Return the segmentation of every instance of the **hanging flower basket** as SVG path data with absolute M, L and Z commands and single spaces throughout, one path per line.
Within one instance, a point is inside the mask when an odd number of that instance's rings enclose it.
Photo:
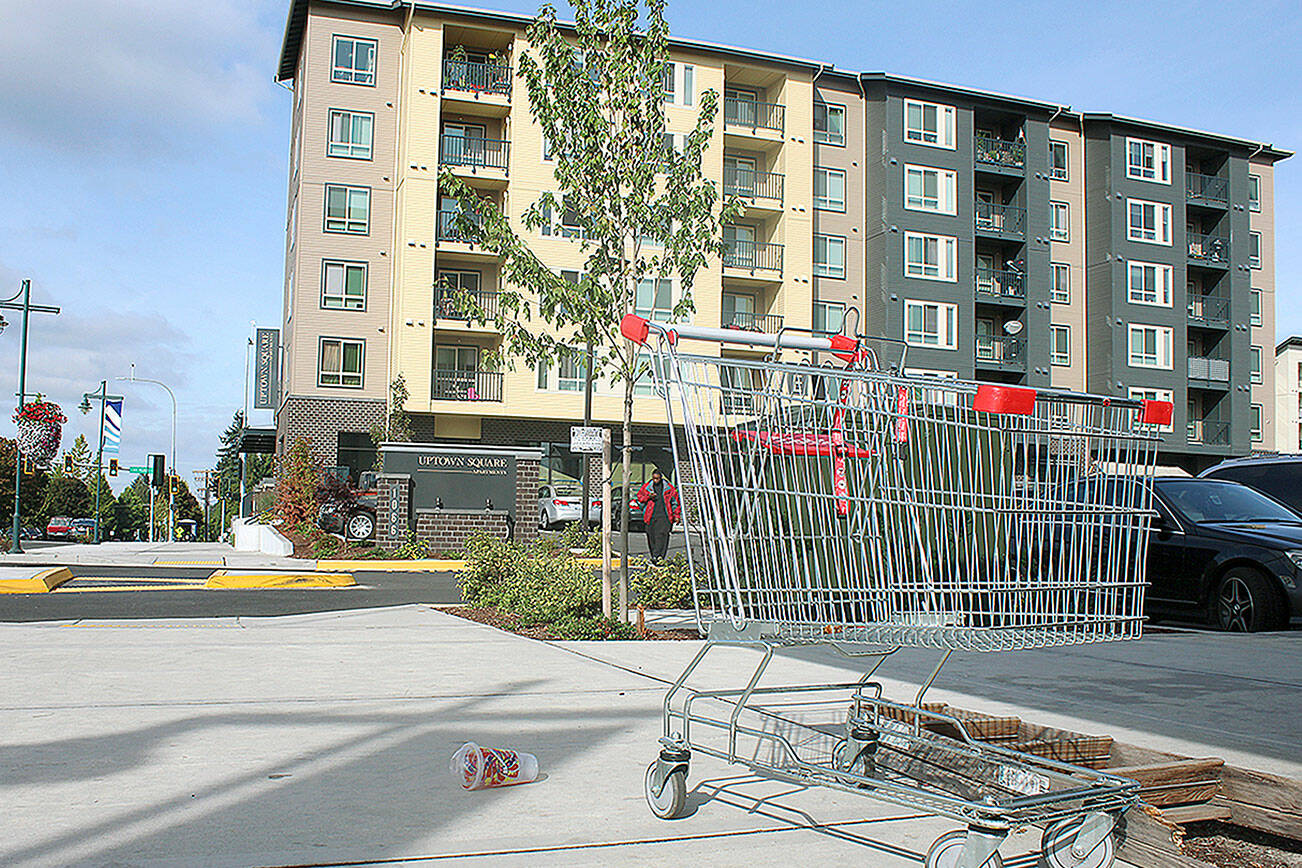
M 21 452 L 38 463 L 47 463 L 56 456 L 61 440 L 62 425 L 68 420 L 57 404 L 45 401 L 38 396 L 36 400 L 25 404 L 12 416 L 17 428 L 17 440 Z

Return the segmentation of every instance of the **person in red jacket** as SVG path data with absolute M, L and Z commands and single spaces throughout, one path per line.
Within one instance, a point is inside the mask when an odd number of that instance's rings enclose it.
M 665 558 L 673 525 L 679 520 L 681 513 L 678 494 L 675 488 L 664 480 L 661 471 L 657 469 L 652 472 L 651 480 L 644 485 L 638 493 L 636 499 L 641 504 L 646 504 L 644 514 L 644 523 L 652 561 L 657 562 Z

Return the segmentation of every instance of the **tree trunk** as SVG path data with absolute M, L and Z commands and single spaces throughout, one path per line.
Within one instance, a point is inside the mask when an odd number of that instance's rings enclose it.
M 625 387 L 622 444 L 622 470 L 624 502 L 631 501 L 634 496 L 631 479 L 631 426 L 633 411 L 634 381 L 626 378 Z M 621 559 L 619 589 L 619 617 L 621 621 L 627 621 L 627 601 L 629 554 L 629 508 L 622 502 L 621 507 Z

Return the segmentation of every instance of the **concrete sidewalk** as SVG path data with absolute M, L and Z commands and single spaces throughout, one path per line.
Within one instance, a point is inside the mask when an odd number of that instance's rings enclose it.
M 692 760 L 688 816 L 672 822 L 653 818 L 643 799 L 643 773 L 657 751 L 664 682 L 699 645 L 695 642 L 538 643 L 416 605 L 390 609 L 279 618 L 0 626 L 0 654 L 20 664 L 0 669 L 0 800 L 6 807 L 6 834 L 0 837 L 1 865 L 279 865 L 488 856 L 492 864 L 546 865 L 671 863 L 745 866 L 860 863 L 882 868 L 916 868 L 934 837 L 956 825 L 851 795 L 767 781 L 699 755 Z M 503 790 L 463 792 L 448 770 L 448 757 L 465 741 L 527 749 L 538 756 L 543 776 L 537 783 Z M 836 670 L 821 664 L 783 657 L 773 663 L 772 679 L 806 683 Z M 1005 858 L 1032 850 L 1039 837 L 1033 829 L 1004 843 Z M 726 667 L 705 675 L 736 680 L 738 669 Z
M 55 565 L 138 566 L 167 565 L 224 566 L 242 568 L 311 570 L 316 566 L 313 560 L 271 556 L 257 552 L 241 552 L 224 543 L 104 542 L 99 545 L 45 541 L 24 541 L 25 552 L 19 556 L 0 552 L 0 566 L 23 565 Z

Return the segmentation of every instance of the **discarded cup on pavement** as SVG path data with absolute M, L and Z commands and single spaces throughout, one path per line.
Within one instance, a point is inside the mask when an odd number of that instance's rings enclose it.
M 453 774 L 460 776 L 463 787 L 468 790 L 515 785 L 534 781 L 538 774 L 538 763 L 535 756 L 528 753 L 502 748 L 483 748 L 472 742 L 468 742 L 451 757 L 450 769 Z

